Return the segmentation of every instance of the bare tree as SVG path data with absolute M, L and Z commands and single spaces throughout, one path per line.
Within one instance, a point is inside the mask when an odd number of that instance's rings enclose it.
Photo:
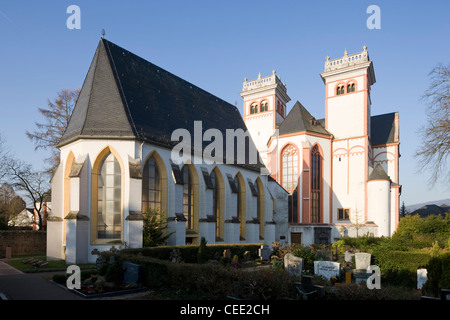
M 450 168 L 447 170 L 448 162 L 448 157 L 450 149 L 450 120 L 449 116 L 450 110 L 450 64 L 446 65 L 438 64 L 429 74 L 431 81 L 430 85 L 421 98 L 427 105 L 427 123 L 420 131 L 422 142 L 415 155 L 420 161 L 421 170 L 427 169 L 431 169 L 431 175 L 428 179 L 432 187 L 436 182 L 441 180 L 446 183 L 450 183 Z
M 7 161 L 8 153 L 6 149 L 5 142 L 2 136 L 0 134 L 0 181 L 2 180 L 7 173 Z
M 48 104 L 47 108 L 39 108 L 39 111 L 45 120 L 45 123 L 40 123 L 36 122 L 36 130 L 33 132 L 26 131 L 27 137 L 35 143 L 35 150 L 42 149 L 51 151 L 50 157 L 46 159 L 49 165 L 47 172 L 48 173 L 52 174 L 59 164 L 59 151 L 56 147 L 65 131 L 69 122 L 73 110 L 79 95 L 80 89 L 73 90 L 63 89 L 58 93 L 56 98 L 52 101 L 48 100 Z
M 48 178 L 44 172 L 38 172 L 32 169 L 30 165 L 18 160 L 10 160 L 8 163 L 8 175 L 13 187 L 20 191 L 22 191 L 33 204 L 34 209 L 38 219 L 37 223 L 38 225 L 38 229 L 41 230 L 44 228 L 43 221 L 43 208 L 50 195 L 50 184 Z

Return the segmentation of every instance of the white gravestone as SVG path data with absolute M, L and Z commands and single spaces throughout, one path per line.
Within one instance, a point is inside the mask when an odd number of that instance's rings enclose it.
M 421 290 L 423 286 L 426 282 L 428 280 L 427 275 L 427 269 L 418 269 L 417 272 L 417 289 Z
M 365 270 L 369 268 L 370 266 L 371 258 L 371 254 L 367 253 L 355 253 L 355 259 L 356 269 L 363 269 Z
M 348 262 L 352 262 L 352 258 L 354 255 L 354 253 L 352 253 L 349 251 L 345 251 L 345 261 Z
M 296 276 L 300 276 L 302 275 L 303 265 L 303 259 L 295 256 L 291 253 L 287 253 L 284 257 L 284 268 L 287 272 Z
M 340 272 L 341 264 L 336 262 L 328 261 L 314 261 L 314 274 L 317 275 L 323 276 L 324 278 L 329 279 L 332 277 L 338 277 L 340 276 Z

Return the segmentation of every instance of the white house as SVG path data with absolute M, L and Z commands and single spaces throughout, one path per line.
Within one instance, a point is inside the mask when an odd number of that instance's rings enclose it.
M 298 100 L 287 114 L 286 104 L 290 101 L 286 87 L 274 71 L 267 77 L 258 76 L 256 80 L 245 80 L 240 94 L 244 100 L 244 121 L 272 177 L 289 192 L 289 224 L 288 241 L 305 244 L 320 243 L 330 243 L 343 236 L 354 236 L 366 234 L 376 236 L 390 236 L 396 229 L 398 221 L 400 187 L 399 182 L 399 118 L 396 112 L 372 116 L 371 86 L 375 83 L 374 67 L 365 45 L 362 52 L 350 55 L 345 51 L 344 56 L 333 60 L 326 58 L 324 72 L 320 74 L 325 86 L 325 119 L 316 119 Z

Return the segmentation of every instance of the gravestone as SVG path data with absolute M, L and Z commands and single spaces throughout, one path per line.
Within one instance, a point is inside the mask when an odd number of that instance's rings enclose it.
M 363 284 L 367 283 L 367 279 L 372 275 L 372 272 L 368 271 L 368 269 L 355 269 L 352 274 L 354 279 L 355 279 L 355 284 L 360 285 L 358 284 Z
M 261 245 L 261 247 L 258 251 L 260 259 L 263 261 L 268 261 L 270 258 L 270 254 L 271 256 L 272 251 L 269 246 L 265 245 Z
M 284 269 L 289 273 L 296 276 L 300 276 L 302 275 L 303 265 L 303 259 L 295 256 L 291 253 L 287 253 L 284 257 Z
M 331 227 L 315 227 L 314 230 L 314 243 L 316 244 L 320 244 L 329 245 L 331 241 Z
M 423 268 L 421 269 L 417 269 L 417 289 L 420 290 L 421 290 L 423 286 L 426 282 L 428 280 L 427 275 L 427 269 L 423 269 Z
M 123 282 L 126 284 L 137 284 L 140 282 L 141 272 L 142 267 L 140 265 L 129 262 L 125 262 L 123 263 L 124 273 L 124 277 Z
M 371 254 L 367 253 L 355 253 L 355 259 L 356 269 L 362 269 L 366 270 L 369 268 L 371 260 Z
M 345 251 L 344 256 L 345 256 L 344 258 L 346 262 L 352 262 L 352 258 L 355 254 L 349 251 Z
M 314 261 L 314 274 L 322 276 L 327 279 L 330 279 L 330 277 L 339 277 L 341 269 L 341 264 L 336 262 L 328 261 Z

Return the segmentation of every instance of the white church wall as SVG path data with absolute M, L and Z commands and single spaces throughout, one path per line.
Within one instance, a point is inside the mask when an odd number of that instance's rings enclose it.
M 390 236 L 390 180 L 372 180 L 368 182 L 368 197 L 369 195 L 367 221 L 373 221 L 378 227 L 378 236 Z
M 333 133 L 335 139 L 341 139 L 351 137 L 358 137 L 364 135 L 364 128 L 365 128 L 363 119 L 365 119 L 364 114 L 364 108 L 360 107 L 364 105 L 365 92 L 354 92 L 356 93 L 347 94 L 345 97 L 328 99 L 328 130 Z
M 63 162 L 58 167 L 52 178 L 52 185 L 51 189 L 52 195 L 52 207 L 51 214 L 47 220 L 47 230 L 46 234 L 47 238 L 46 245 L 46 256 L 47 260 L 59 260 L 64 258 L 63 237 L 63 193 Z
M 366 162 L 367 158 L 365 150 L 365 138 L 350 139 L 340 140 L 333 142 L 333 207 L 332 212 L 333 218 L 333 222 L 340 222 L 338 219 L 338 208 L 350 209 L 350 221 L 354 223 L 363 223 L 365 215 L 365 197 L 366 191 L 365 187 L 366 175 Z

